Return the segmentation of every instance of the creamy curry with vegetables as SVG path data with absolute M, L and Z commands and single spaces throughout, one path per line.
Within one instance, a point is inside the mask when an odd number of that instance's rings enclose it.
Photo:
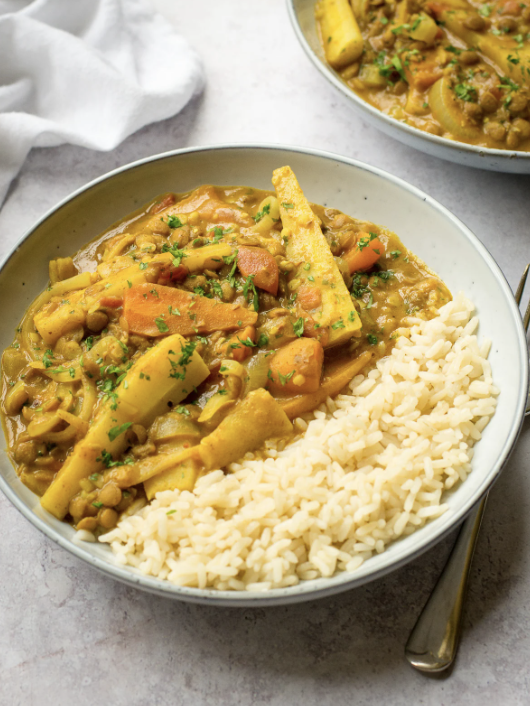
M 490 3 L 461 0 L 352 0 L 322 0 L 317 5 L 316 13 L 322 43 L 327 61 L 359 96 L 386 114 L 431 134 L 485 147 L 530 151 L 530 1 L 498 0 Z
M 70 520 L 77 528 L 98 533 L 114 526 L 122 513 L 131 513 L 163 489 L 192 489 L 197 478 L 212 469 L 224 468 L 273 438 L 288 440 L 292 434 L 292 420 L 316 408 L 329 396 L 336 396 L 362 368 L 368 367 L 390 350 L 410 314 L 430 319 L 452 297 L 443 283 L 386 228 L 353 218 L 334 209 L 309 204 L 289 166 L 274 171 L 275 194 L 251 188 L 202 186 L 186 194 L 166 193 L 105 232 L 73 257 L 58 258 L 49 263 L 50 284 L 29 308 L 2 360 L 4 421 L 10 454 L 22 482 L 41 497 L 42 506 L 58 518 Z

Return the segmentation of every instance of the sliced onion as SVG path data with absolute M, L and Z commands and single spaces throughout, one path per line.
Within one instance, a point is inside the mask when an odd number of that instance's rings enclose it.
M 229 359 L 225 359 L 221 361 L 220 374 L 226 377 L 232 375 L 240 378 L 244 378 L 247 373 L 243 365 L 237 361 Z
M 259 351 L 254 355 L 252 356 L 246 364 L 247 376 L 244 384 L 243 393 L 243 397 L 253 390 L 260 388 L 265 388 L 268 378 L 268 374 L 270 363 L 273 357 L 270 352 L 264 351 Z
M 429 92 L 429 102 L 431 109 L 433 115 L 443 128 L 453 136 L 460 139 L 466 139 L 470 140 L 478 138 L 480 134 L 480 129 L 472 124 L 468 117 L 465 115 L 458 105 L 452 91 L 449 77 L 444 77 L 435 82 Z

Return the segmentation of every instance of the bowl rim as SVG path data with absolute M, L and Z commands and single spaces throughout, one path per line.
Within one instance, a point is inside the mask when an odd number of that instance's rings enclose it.
M 522 428 L 527 398 L 529 371 L 527 343 L 520 312 L 507 281 L 491 254 L 470 229 L 444 206 L 420 189 L 381 169 L 356 160 L 323 150 L 272 143 L 227 143 L 214 145 L 188 147 L 150 156 L 122 166 L 100 176 L 72 192 L 38 219 L 8 252 L 0 263 L 0 278 L 5 266 L 25 241 L 49 218 L 64 206 L 92 188 L 125 172 L 149 163 L 195 153 L 211 153 L 233 151 L 283 151 L 338 162 L 375 175 L 405 191 L 436 210 L 456 227 L 478 252 L 497 281 L 511 312 L 518 339 L 518 352 L 523 368 L 521 372 L 523 384 L 519 390 L 515 406 L 515 423 L 500 449 L 497 462 L 470 499 L 452 512 L 435 536 L 419 542 L 418 546 L 394 560 L 389 560 L 377 569 L 367 574 L 343 572 L 326 579 L 322 578 L 300 583 L 292 587 L 271 589 L 265 592 L 225 591 L 177 586 L 164 580 L 142 574 L 134 568 L 105 560 L 86 550 L 83 542 L 77 542 L 70 538 L 64 537 L 20 498 L 5 476 L 0 472 L 0 489 L 30 523 L 63 548 L 108 576 L 152 593 L 189 602 L 230 607 L 240 607 L 282 605 L 318 599 L 348 590 L 382 577 L 415 559 L 440 541 L 458 526 L 479 502 L 498 478 L 509 458 Z
M 462 142 L 431 134 L 400 121 L 382 112 L 360 97 L 341 80 L 333 69 L 321 60 L 309 44 L 301 27 L 295 5 L 296 0 L 286 0 L 287 8 L 292 27 L 299 42 L 308 57 L 324 78 L 361 112 L 366 112 L 376 121 L 384 123 L 391 130 L 400 130 L 406 133 L 414 140 L 424 140 L 439 148 L 451 150 L 455 152 L 467 152 L 481 158 L 492 157 L 507 160 L 530 160 L 530 152 L 483 147 Z M 315 4 L 317 0 L 312 0 Z

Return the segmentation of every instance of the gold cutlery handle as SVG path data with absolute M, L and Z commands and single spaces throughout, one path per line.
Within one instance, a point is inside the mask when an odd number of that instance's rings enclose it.
M 410 664 L 416 669 L 429 673 L 439 672 L 448 668 L 455 659 L 459 644 L 462 614 L 470 567 L 487 499 L 487 494 L 472 511 L 464 522 L 442 573 L 432 593 L 418 618 L 405 647 L 405 655 Z

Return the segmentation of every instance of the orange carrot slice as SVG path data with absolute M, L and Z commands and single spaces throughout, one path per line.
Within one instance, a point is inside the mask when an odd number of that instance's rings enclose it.
M 258 287 L 276 296 L 278 288 L 279 271 L 277 263 L 275 259 L 267 250 L 257 247 L 241 246 L 238 251 L 237 260 L 238 268 L 245 278 L 254 274 L 254 284 Z
M 147 283 L 134 286 L 125 292 L 123 313 L 128 324 L 130 332 L 147 336 L 156 337 L 177 333 L 183 336 L 212 333 L 219 330 L 235 329 L 255 324 L 257 319 L 257 313 L 244 308 L 236 304 L 227 304 L 175 288 Z
M 385 246 L 375 234 L 360 232 L 358 240 L 355 246 L 343 255 L 343 259 L 347 261 L 350 273 L 369 270 L 385 252 Z

